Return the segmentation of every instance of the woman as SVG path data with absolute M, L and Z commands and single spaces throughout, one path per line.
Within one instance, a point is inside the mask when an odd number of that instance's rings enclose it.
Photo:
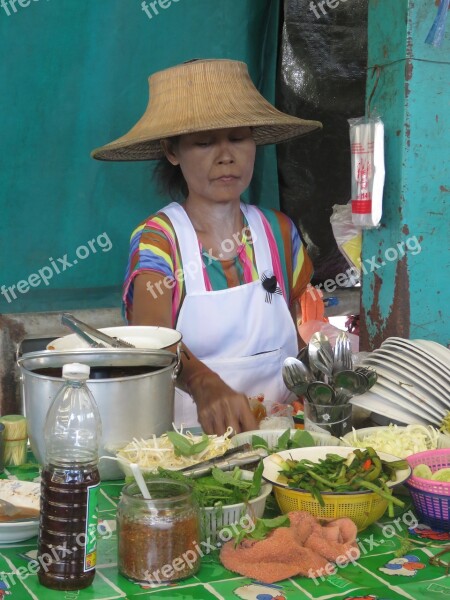
M 134 325 L 157 325 L 175 328 L 182 332 L 186 352 L 175 398 L 175 421 L 190 426 L 200 423 L 205 432 L 222 434 L 229 425 L 237 432 L 254 429 L 256 425 L 247 397 L 263 393 L 268 403 L 286 401 L 288 393 L 281 379 L 281 369 L 284 358 L 298 352 L 295 307 L 311 276 L 311 265 L 293 223 L 278 211 L 262 210 L 241 202 L 241 195 L 251 182 L 257 145 L 280 142 L 304 134 L 322 126 L 318 122 L 299 119 L 279 112 L 259 94 L 251 81 L 245 63 L 227 60 L 202 60 L 189 62 L 157 73 L 150 77 L 150 102 L 144 115 L 128 134 L 93 152 L 94 158 L 105 160 L 165 160 L 156 171 L 169 177 L 169 187 L 181 191 L 181 203 L 173 202 L 139 225 L 132 236 L 130 257 L 124 290 L 124 301 L 129 322 Z

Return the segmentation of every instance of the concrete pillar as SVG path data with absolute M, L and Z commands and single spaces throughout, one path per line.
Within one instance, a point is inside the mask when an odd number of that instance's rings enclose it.
M 449 246 L 450 238 L 449 219 L 446 206 L 450 193 L 450 25 L 448 21 L 444 44 L 439 49 L 424 43 L 437 12 L 438 0 L 369 0 L 369 35 L 368 66 L 380 65 L 379 80 L 371 103 L 372 113 L 375 109 L 385 122 L 386 166 L 386 180 L 382 223 L 379 228 L 365 232 L 363 242 L 363 263 L 367 272 L 363 277 L 361 321 L 361 347 L 366 350 L 376 348 L 387 337 L 396 336 L 414 339 L 431 339 L 447 345 L 449 341 Z M 369 68 L 367 80 L 367 98 L 369 98 L 377 79 Z

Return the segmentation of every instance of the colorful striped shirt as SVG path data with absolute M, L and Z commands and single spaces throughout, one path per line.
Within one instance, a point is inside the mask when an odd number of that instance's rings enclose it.
M 169 218 L 164 213 L 156 213 L 141 223 L 131 234 L 130 251 L 125 280 L 123 298 L 126 319 L 131 320 L 133 301 L 133 283 L 136 276 L 144 272 L 155 272 L 175 282 L 172 288 L 172 321 L 174 328 L 185 296 L 185 290 L 182 259 L 176 235 Z M 312 276 L 312 264 L 294 224 L 286 215 L 273 209 L 259 208 L 271 253 L 273 272 L 289 306 L 300 298 Z M 245 233 L 248 225 L 244 215 L 244 226 L 241 242 L 237 248 L 236 256 L 228 260 L 212 259 L 211 254 L 199 243 L 199 249 L 202 255 L 205 286 L 206 291 L 217 291 L 245 284 L 260 279 L 261 275 L 257 272 L 253 245 Z

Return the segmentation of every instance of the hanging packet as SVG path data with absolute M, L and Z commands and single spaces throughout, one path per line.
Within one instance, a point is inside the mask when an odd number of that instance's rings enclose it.
M 384 155 L 384 125 L 379 117 L 362 117 L 349 120 L 350 130 L 352 181 L 351 189 L 352 221 L 356 226 L 364 228 L 376 227 L 380 222 L 382 214 L 382 200 L 385 176 Z

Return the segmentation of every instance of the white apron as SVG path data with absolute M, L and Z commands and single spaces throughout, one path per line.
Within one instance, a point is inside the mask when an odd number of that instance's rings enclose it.
M 232 388 L 249 396 L 264 394 L 266 406 L 287 400 L 290 395 L 282 380 L 282 363 L 287 356 L 296 356 L 298 351 L 297 334 L 288 306 L 282 294 L 271 294 L 271 302 L 266 302 L 266 292 L 260 280 L 228 289 L 216 291 L 206 291 L 203 273 L 203 264 L 196 232 L 183 206 L 173 202 L 161 211 L 170 219 L 177 237 L 182 259 L 186 293 L 175 328 L 183 334 L 183 341 L 196 357 L 217 373 Z M 240 204 L 248 222 L 254 246 L 256 266 L 259 276 L 265 273 L 271 276 L 273 272 L 269 245 L 259 211 L 251 205 Z M 176 388 L 175 395 L 175 425 L 198 426 L 196 406 L 190 395 Z

